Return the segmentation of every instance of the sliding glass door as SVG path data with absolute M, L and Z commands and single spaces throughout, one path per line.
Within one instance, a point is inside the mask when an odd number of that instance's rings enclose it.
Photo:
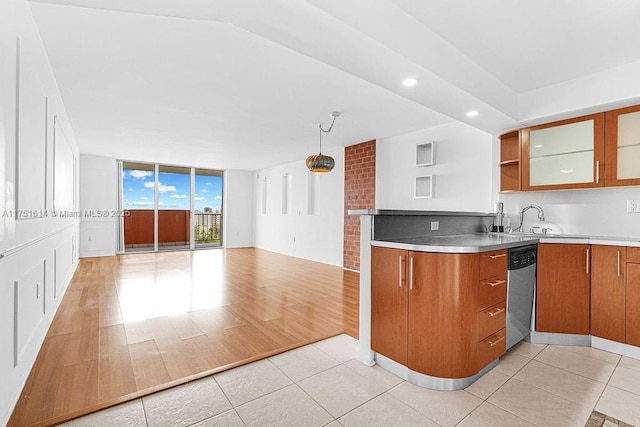
M 191 168 L 177 167 L 159 165 L 157 194 L 158 198 L 158 250 L 191 249 Z
M 223 171 L 130 162 L 120 162 L 120 204 L 124 214 L 120 223 L 120 237 L 119 252 L 160 251 L 222 246 L 223 202 Z
M 128 162 L 122 162 L 121 175 L 122 179 L 121 194 L 121 208 L 125 214 L 122 218 L 121 225 L 123 229 L 123 244 L 121 248 L 124 252 L 149 251 L 154 251 L 154 230 L 155 204 L 154 200 L 155 174 L 155 165 L 151 164 Z
M 222 238 L 222 202 L 223 198 L 222 189 L 222 172 L 213 170 L 195 169 L 195 184 L 194 199 L 195 203 L 194 216 L 195 247 L 210 246 L 221 246 Z

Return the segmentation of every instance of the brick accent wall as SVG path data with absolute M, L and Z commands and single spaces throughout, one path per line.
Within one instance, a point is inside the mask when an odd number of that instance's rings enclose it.
M 357 209 L 375 209 L 375 177 L 376 155 L 376 139 L 362 143 L 345 147 L 344 210 L 345 215 L 344 224 L 343 267 L 349 269 L 359 271 L 360 263 L 359 255 L 360 247 L 360 217 L 347 215 L 348 210 Z

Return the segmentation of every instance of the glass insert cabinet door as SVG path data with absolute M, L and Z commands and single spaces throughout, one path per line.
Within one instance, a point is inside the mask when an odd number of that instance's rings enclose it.
M 604 175 L 600 174 L 604 171 L 604 113 L 567 120 L 522 129 L 523 190 L 541 190 L 598 187 L 604 185 Z
M 607 112 L 606 119 L 606 163 L 607 161 L 606 177 L 607 185 L 640 185 L 640 106 L 635 106 Z

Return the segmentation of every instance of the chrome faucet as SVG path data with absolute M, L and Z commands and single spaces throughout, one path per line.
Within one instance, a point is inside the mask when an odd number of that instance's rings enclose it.
M 515 229 L 512 231 L 521 232 L 523 231 L 523 221 L 525 212 L 530 209 L 536 209 L 538 212 L 538 217 L 541 221 L 545 221 L 544 213 L 542 208 L 540 206 L 536 205 L 529 205 L 522 209 L 520 213 L 520 222 L 519 226 Z

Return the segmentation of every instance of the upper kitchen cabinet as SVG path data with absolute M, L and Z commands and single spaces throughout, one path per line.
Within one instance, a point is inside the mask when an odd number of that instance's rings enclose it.
M 522 129 L 520 134 L 522 146 L 522 190 L 527 191 L 602 187 L 604 183 L 604 173 L 605 113 L 599 113 Z
M 500 192 L 514 192 L 521 191 L 521 165 L 520 158 L 521 154 L 520 131 L 516 130 L 504 134 L 500 136 Z
M 606 112 L 606 186 L 630 185 L 640 185 L 640 105 Z

